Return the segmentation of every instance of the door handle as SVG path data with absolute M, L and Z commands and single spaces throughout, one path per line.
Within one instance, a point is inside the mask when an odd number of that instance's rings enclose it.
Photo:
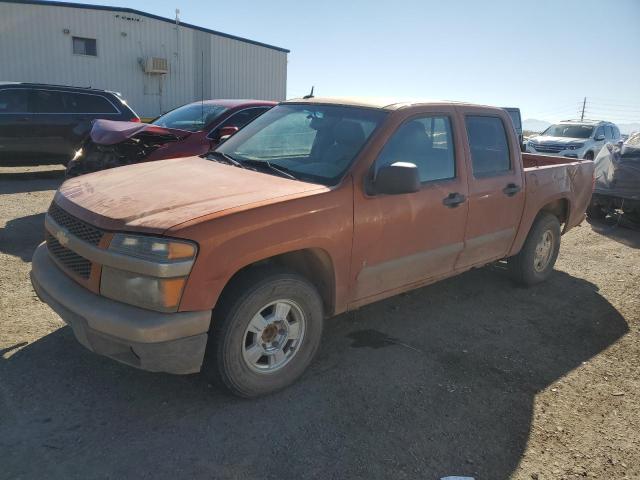
M 514 183 L 509 183 L 503 190 L 504 194 L 510 197 L 513 196 L 519 192 L 520 192 L 521 189 L 522 188 Z
M 456 192 L 457 193 L 451 193 L 446 197 L 443 200 L 443 204 L 448 207 L 451 208 L 455 208 L 466 200 L 465 196 Z

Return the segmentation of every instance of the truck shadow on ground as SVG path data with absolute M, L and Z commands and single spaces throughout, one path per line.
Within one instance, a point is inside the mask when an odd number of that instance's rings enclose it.
M 30 262 L 36 247 L 44 240 L 44 223 L 45 213 L 40 213 L 13 219 L 6 222 L 5 226 L 0 228 L 0 252 L 15 256 L 20 258 L 26 262 Z
M 587 220 L 594 232 L 607 237 L 626 246 L 636 249 L 640 248 L 640 224 L 635 223 L 630 220 L 622 219 L 617 217 L 607 217 L 606 221 Z
M 64 170 L 58 169 L 48 170 L 22 171 L 7 173 L 0 173 L 0 194 L 11 194 L 29 192 L 52 190 L 56 190 L 61 185 L 64 180 Z
M 227 395 L 197 375 L 183 377 L 141 372 L 87 352 L 76 342 L 69 328 L 62 328 L 32 344 L 0 357 L 0 462 L 9 478 L 41 477 L 44 471 L 48 478 L 293 478 L 438 478 L 445 475 L 471 475 L 484 479 L 507 479 L 517 467 L 528 439 L 535 395 L 615 342 L 629 330 L 623 317 L 599 293 L 593 284 L 557 271 L 548 282 L 530 289 L 515 288 L 500 268 L 485 268 L 328 320 L 322 347 L 314 364 L 301 381 L 285 391 L 258 400 L 240 400 Z

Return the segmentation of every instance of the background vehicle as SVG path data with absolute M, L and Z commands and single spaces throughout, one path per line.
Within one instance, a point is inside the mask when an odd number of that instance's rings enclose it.
M 148 124 L 140 124 L 127 122 L 95 121 L 90 136 L 84 144 L 81 152 L 67 167 L 67 176 L 72 177 L 82 174 L 135 163 L 204 154 L 216 146 L 222 137 L 231 135 L 258 116 L 274 106 L 276 102 L 253 100 L 206 100 L 181 106 L 157 118 Z
M 620 132 L 617 126 L 611 122 L 601 121 L 590 121 L 568 120 L 550 126 L 538 136 L 528 139 L 526 151 L 532 153 L 548 154 L 581 159 L 593 160 L 607 142 L 617 142 L 620 138 Z
M 255 120 L 208 155 L 117 168 L 65 182 L 58 191 L 45 219 L 46 243 L 38 246 L 32 262 L 32 281 L 37 294 L 72 325 L 78 340 L 91 350 L 140 368 L 175 373 L 199 372 L 206 352 L 205 370 L 238 395 L 252 397 L 288 386 L 304 372 L 319 346 L 324 318 L 505 258 L 515 280 L 529 286 L 549 277 L 559 251 L 560 235 L 581 222 L 592 191 L 593 162 L 522 154 L 508 113 L 499 108 L 447 103 L 396 103 L 314 98 L 283 102 Z
M 504 110 L 506 110 L 511 118 L 518 137 L 522 152 L 526 149 L 524 142 L 522 122 L 520 109 L 516 107 L 503 107 Z
M 628 138 L 622 145 L 607 144 L 595 159 L 595 181 L 594 190 L 590 204 L 587 210 L 589 217 L 599 219 L 605 218 L 607 214 L 615 209 L 621 209 L 628 219 L 640 225 L 640 132 Z
M 102 119 L 139 122 L 139 118 L 118 93 L 95 89 L 63 86 L 25 83 L 1 83 L 0 88 L 0 157 L 11 160 L 21 157 L 56 158 L 65 163 L 71 159 L 89 132 L 93 120 Z

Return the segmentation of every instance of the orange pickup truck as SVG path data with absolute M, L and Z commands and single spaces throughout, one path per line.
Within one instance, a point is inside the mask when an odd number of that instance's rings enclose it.
M 503 109 L 459 103 L 430 103 L 311 98 L 284 102 L 265 113 L 206 156 L 146 163 L 98 172 L 66 181 L 56 194 L 45 219 L 46 240 L 34 253 L 31 276 L 35 290 L 72 328 L 79 342 L 94 352 L 146 370 L 185 374 L 204 370 L 240 397 L 258 396 L 285 387 L 297 379 L 311 362 L 320 342 L 324 318 L 505 258 L 516 281 L 530 286 L 549 277 L 559 251 L 560 235 L 582 222 L 593 186 L 593 162 L 521 153 L 512 121 Z

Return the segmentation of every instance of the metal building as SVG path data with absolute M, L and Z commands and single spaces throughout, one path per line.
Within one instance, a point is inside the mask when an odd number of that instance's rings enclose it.
M 205 98 L 248 98 L 282 100 L 286 94 L 287 56 L 288 50 L 189 24 L 161 17 L 133 9 L 49 1 L 0 0 L 0 80 L 58 84 L 106 89 L 120 92 L 140 116 L 153 117 L 185 103 Z

